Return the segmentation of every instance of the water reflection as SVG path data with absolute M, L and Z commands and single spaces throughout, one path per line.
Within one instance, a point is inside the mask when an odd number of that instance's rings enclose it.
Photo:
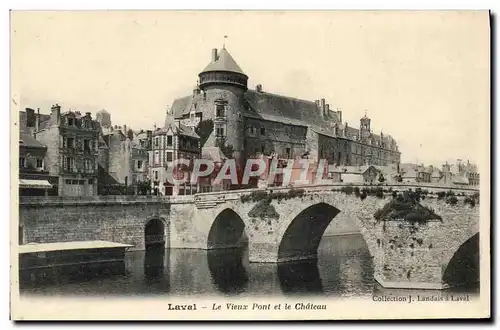
M 248 283 L 248 273 L 242 262 L 245 250 L 241 248 L 236 248 L 234 249 L 223 249 L 211 250 L 207 252 L 207 256 L 208 266 L 212 280 L 216 288 L 221 292 L 225 294 L 238 293 L 245 291 Z
M 153 281 L 158 278 L 164 276 L 164 266 L 165 250 L 164 246 L 152 246 L 147 248 L 145 252 L 144 263 L 144 271 L 145 277 L 147 281 Z
M 279 296 L 296 294 L 309 295 L 348 296 L 370 296 L 375 293 L 406 294 L 416 290 L 388 290 L 380 287 L 373 281 L 373 261 L 361 235 L 340 236 L 323 238 L 319 248 L 317 261 L 278 264 L 266 263 L 248 263 L 248 248 L 205 251 L 188 249 L 149 249 L 145 251 L 131 251 L 126 253 L 125 262 L 118 262 L 102 270 L 82 271 L 74 270 L 69 273 L 56 272 L 51 286 L 48 276 L 39 275 L 29 287 L 22 287 L 20 292 L 48 295 L 132 295 L 189 295 L 264 295 Z M 29 274 L 22 277 L 30 279 Z
M 278 265 L 278 273 L 281 289 L 285 294 L 308 293 L 315 293 L 313 294 L 323 293 L 323 287 L 316 260 L 290 263 L 282 263 Z

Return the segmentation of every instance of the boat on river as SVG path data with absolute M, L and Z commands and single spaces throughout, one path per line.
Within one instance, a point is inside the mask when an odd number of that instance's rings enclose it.
M 72 242 L 42 243 L 31 243 L 19 246 L 19 280 L 21 286 L 32 285 L 39 285 L 71 281 L 69 282 L 86 280 L 97 277 L 104 277 L 124 274 L 125 270 L 125 265 L 124 260 L 126 251 L 134 245 L 105 241 L 74 241 Z

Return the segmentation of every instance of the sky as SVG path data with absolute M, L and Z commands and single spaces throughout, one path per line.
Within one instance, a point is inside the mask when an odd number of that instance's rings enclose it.
M 251 12 L 96 11 L 68 12 L 33 12 L 13 12 L 11 20 L 11 58 L 12 98 L 20 108 L 40 108 L 41 113 L 49 113 L 51 105 L 57 102 L 64 108 L 94 113 L 102 108 L 111 113 L 112 124 L 129 126 L 135 129 L 149 129 L 164 122 L 166 110 L 176 98 L 191 94 L 199 73 L 210 61 L 212 48 L 221 48 L 226 34 L 226 48 L 249 77 L 249 88 L 261 83 L 264 91 L 313 101 L 324 97 L 331 108 L 343 110 L 343 120 L 358 128 L 360 118 L 366 113 L 372 120 L 373 133 L 391 134 L 398 142 L 403 161 L 438 165 L 458 159 L 479 162 L 489 147 L 489 115 L 490 109 L 489 24 L 487 12 L 319 12 Z

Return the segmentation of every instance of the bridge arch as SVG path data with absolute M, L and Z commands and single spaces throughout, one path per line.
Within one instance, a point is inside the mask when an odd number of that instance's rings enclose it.
M 169 237 L 169 222 L 161 217 L 151 217 L 146 220 L 144 226 L 144 241 L 146 249 L 156 247 L 161 247 L 165 248 L 168 247 Z
M 476 233 L 461 243 L 457 249 L 450 250 L 451 257 L 448 257 L 444 267 L 442 280 L 445 285 L 452 287 L 463 285 L 466 285 L 479 282 L 479 268 L 480 264 L 479 251 L 479 233 Z
M 241 245 L 241 240 L 243 236 L 245 228 L 245 224 L 240 215 L 231 208 L 224 208 L 215 218 L 209 230 L 207 241 L 207 249 L 233 248 Z
M 341 211 L 335 207 L 325 202 L 321 202 L 310 206 L 298 213 L 289 224 L 283 234 L 281 240 L 278 250 L 278 262 L 282 262 L 299 260 L 312 259 L 316 258 L 317 254 L 317 250 L 321 241 L 323 234 L 331 222 Z

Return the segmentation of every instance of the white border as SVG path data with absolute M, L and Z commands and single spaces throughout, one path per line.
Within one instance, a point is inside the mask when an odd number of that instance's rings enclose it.
M 279 3 L 266 0 L 238 1 L 223 1 L 213 0 L 208 2 L 183 0 L 176 3 L 169 3 L 167 7 L 163 2 L 158 2 L 144 0 L 137 2 L 123 0 L 114 2 L 101 0 L 90 0 L 78 2 L 56 1 L 12 1 L 6 0 L 1 3 L 2 34 L 0 33 L 2 48 L 3 86 L 2 90 L 5 109 L 2 112 L 8 116 L 10 103 L 9 82 L 9 71 L 8 67 L 9 59 L 9 9 L 100 9 L 268 9 L 376 9 L 421 10 L 444 9 L 490 9 L 498 15 L 500 11 L 500 0 L 452 1 L 424 0 L 412 1 L 366 1 L 355 0 L 340 2 L 331 2 L 310 0 L 306 1 L 299 1 L 291 0 Z M 4 258 L 4 265 L 2 273 L 2 280 L 4 291 L 2 295 L 2 309 L 4 317 L 2 318 L 6 324 L 2 324 L 2 328 L 9 328 L 15 325 L 11 322 L 5 322 L 7 320 L 5 316 L 9 309 L 9 282 L 10 274 L 8 265 L 10 259 L 8 243 L 9 239 L 10 188 L 10 184 L 1 185 L 2 195 L 1 199 L 3 214 L 7 214 L 2 221 L 4 240 L 4 249 L 1 250 Z M 3 136 L 0 140 L 4 145 L 3 150 L 9 150 L 10 128 L 10 121 L 8 117 L 2 121 L 3 128 L 0 132 Z M 10 182 L 10 172 L 8 163 L 5 159 L 0 165 L 2 167 L 0 172 L 5 176 L 4 182 Z M 498 84 L 491 93 L 498 95 Z M 498 237 L 498 224 L 494 236 Z M 498 33 L 495 33 L 495 41 L 498 42 Z M 497 198 L 492 203 L 499 205 Z M 495 21 L 498 27 L 498 16 Z M 492 248 L 496 250 L 496 239 L 495 244 Z M 495 180 L 494 187 L 499 183 Z M 220 325 L 210 325 L 215 328 Z M 71 327 L 71 325 L 64 325 L 64 327 Z M 497 59 L 499 54 L 495 52 Z

